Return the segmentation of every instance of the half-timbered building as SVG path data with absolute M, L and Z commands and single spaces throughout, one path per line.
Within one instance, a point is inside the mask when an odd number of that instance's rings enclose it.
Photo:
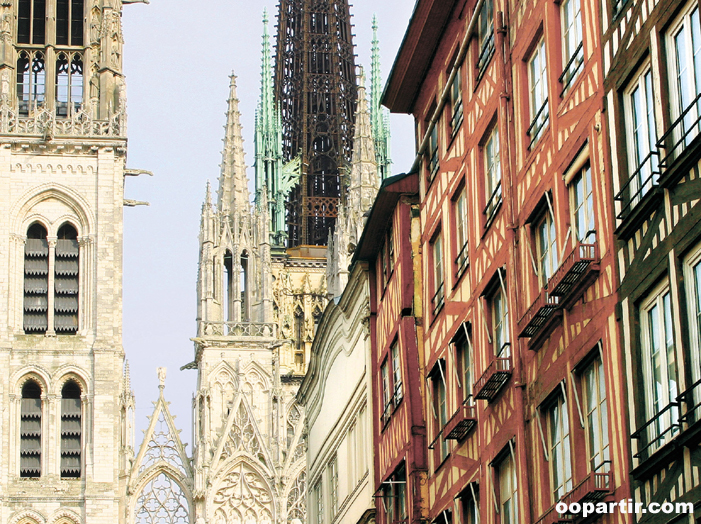
M 573 0 L 509 3 L 499 0 L 420 0 L 417 6 L 384 93 L 384 103 L 394 112 L 413 114 L 416 122 L 418 154 L 414 167 L 419 174 L 423 283 L 423 359 L 420 363 L 428 443 L 427 520 L 446 524 L 488 522 L 545 524 L 575 517 L 555 511 L 556 504 L 628 498 L 629 457 L 625 408 L 620 398 L 624 379 L 619 329 L 616 320 L 617 293 L 613 222 L 613 191 L 608 177 L 599 3 L 587 0 Z M 600 522 L 620 522 L 621 514 L 600 516 Z M 393 519 L 378 508 L 378 521 L 391 523 Z
M 621 391 L 625 389 L 631 442 L 631 488 L 635 503 L 692 503 L 698 520 L 701 495 L 698 473 L 701 457 L 698 445 L 701 384 L 700 344 L 701 322 L 701 222 L 699 163 L 701 156 L 700 120 L 701 82 L 701 36 L 698 2 L 681 0 L 653 3 L 632 0 L 601 3 L 604 10 L 602 42 L 607 114 L 610 131 L 611 174 L 614 188 L 620 308 L 626 375 Z M 638 522 L 668 522 L 671 516 L 649 512 L 635 515 Z

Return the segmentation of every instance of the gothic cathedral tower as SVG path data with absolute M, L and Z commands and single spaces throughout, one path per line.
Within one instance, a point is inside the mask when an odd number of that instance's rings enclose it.
M 126 169 L 126 92 L 122 69 L 122 4 L 122 0 L 16 0 L 0 3 L 0 217 L 0 317 L 0 521 L 10 523 L 117 523 L 125 520 L 125 478 L 133 448 L 129 416 L 134 404 L 124 367 L 122 340 L 122 274 L 123 186 Z

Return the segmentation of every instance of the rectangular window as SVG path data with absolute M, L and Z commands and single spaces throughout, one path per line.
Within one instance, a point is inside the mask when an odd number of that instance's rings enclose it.
M 678 432 L 679 410 L 675 402 L 678 395 L 678 375 L 674 341 L 671 296 L 668 284 L 664 283 L 653 295 L 642 304 L 640 315 L 641 338 L 644 356 L 644 375 L 647 379 L 645 385 L 646 410 L 649 423 L 643 437 L 646 441 L 642 451 L 646 451 L 648 455 L 666 443 Z
M 402 464 L 394 474 L 384 483 L 383 492 L 383 505 L 385 509 L 387 518 L 387 523 L 392 524 L 405 523 L 408 517 L 406 499 L 406 473 L 405 466 Z
M 498 126 L 495 126 L 488 139 L 484 147 L 484 154 L 486 198 L 486 206 L 484 212 L 487 218 L 488 225 L 501 204 L 502 200 L 500 150 Z
M 610 459 L 609 442 L 609 435 L 605 380 L 603 365 L 601 358 L 597 358 L 585 368 L 582 373 L 584 404 L 588 454 L 590 471 L 605 472 L 609 470 Z
M 550 461 L 551 487 L 554 502 L 558 501 L 572 489 L 572 465 L 569 422 L 566 399 L 561 394 L 550 406 L 547 411 L 549 438 L 548 444 Z
M 463 401 L 470 403 L 472 396 L 472 387 L 474 380 L 472 366 L 472 356 L 470 350 L 471 343 L 463 332 L 457 339 L 455 343 L 456 357 L 456 362 L 458 369 L 458 377 L 462 387 L 463 393 Z
M 388 422 L 392 411 L 392 396 L 388 365 L 387 361 L 385 360 L 381 367 L 381 371 L 383 403 L 383 408 L 382 421 L 383 427 Z
M 358 445 L 358 424 L 353 424 L 349 429 L 347 438 L 348 476 L 349 485 L 351 492 L 353 487 L 355 487 L 361 476 L 358 471 L 358 459 L 357 455 Z
M 562 34 L 563 42 L 563 70 L 560 80 L 563 85 L 563 91 L 567 90 L 573 80 L 581 70 L 584 60 L 582 30 L 581 7 L 580 0 L 565 0 L 561 5 Z
M 434 439 L 438 438 L 439 456 L 439 465 L 448 456 L 448 441 L 440 435 L 448 420 L 447 409 L 447 395 L 445 379 L 445 370 L 443 361 L 439 359 L 431 375 L 432 385 L 432 393 L 433 411 L 435 416 Z
M 588 162 L 574 178 L 570 186 L 574 226 L 574 232 L 577 241 L 586 244 L 595 244 L 596 236 L 594 217 L 594 207 L 592 177 L 590 164 Z
M 23 44 L 45 44 L 46 0 L 19 0 L 18 7 L 18 29 L 17 33 L 18 43 Z
M 334 519 L 338 511 L 338 467 L 337 458 L 335 454 L 328 466 L 328 474 L 329 488 L 330 500 L 331 520 Z
M 431 247 L 433 259 L 433 290 L 434 290 L 431 302 L 434 317 L 442 308 L 444 304 L 444 281 L 443 258 L 442 236 L 440 233 L 432 243 Z
M 686 257 L 683 268 L 686 291 L 686 309 L 689 320 L 689 331 L 691 355 L 691 378 L 693 386 L 693 407 L 687 415 L 689 422 L 697 422 L 701 417 L 701 388 L 697 384 L 701 379 L 701 247 L 697 247 L 691 254 Z
M 401 365 L 399 346 L 396 341 L 391 347 L 390 352 L 392 361 L 393 383 L 393 394 L 395 407 L 397 406 L 403 397 L 403 387 Z
M 469 263 L 468 240 L 467 207 L 466 191 L 464 187 L 459 193 L 454 202 L 453 210 L 456 235 L 456 243 L 457 255 L 455 259 L 456 275 L 456 283 L 467 268 Z
M 83 20 L 84 16 L 83 9 L 84 0 L 57 0 L 56 9 L 56 45 L 83 46 Z
M 558 267 L 558 258 L 557 243 L 555 225 L 552 215 L 548 209 L 535 227 L 536 235 L 536 245 L 539 280 L 540 288 L 545 287 L 548 281 L 553 275 Z
M 531 140 L 531 144 L 535 143 L 542 135 L 543 131 L 549 122 L 548 94 L 547 89 L 548 85 L 547 81 L 546 58 L 544 39 L 537 44 L 535 51 L 528 63 L 530 103 L 530 112 L 531 122 L 527 132 Z
M 511 356 L 509 328 L 509 318 L 508 305 L 504 294 L 501 287 L 498 287 L 491 300 L 492 328 L 492 336 L 494 351 L 497 358 L 506 358 Z
M 492 0 L 485 0 L 482 6 L 479 17 L 479 30 L 478 34 L 479 44 L 479 53 L 477 62 L 478 76 L 477 74 L 478 81 L 482 76 L 494 53 L 495 49 L 493 17 L 494 8 Z
M 628 194 L 624 201 L 624 205 L 635 206 L 640 200 L 653 186 L 657 185 L 659 176 L 659 158 L 656 146 L 657 137 L 654 110 L 654 102 L 652 72 L 649 67 L 636 78 L 624 95 L 624 107 L 626 118 L 628 156 L 630 180 L 626 189 Z
M 478 495 L 479 495 L 478 488 L 472 483 L 461 497 L 462 503 L 463 520 L 461 521 L 465 524 L 479 524 L 479 508 L 478 504 L 479 500 Z
M 395 255 L 393 239 L 393 230 L 391 225 L 387 235 L 387 241 L 388 250 L 387 248 L 388 257 L 389 275 L 393 272 L 395 264 Z
M 324 524 L 324 511 L 323 490 L 321 478 L 316 482 L 313 492 L 314 494 L 314 499 L 316 503 L 316 524 Z
M 519 520 L 518 515 L 518 502 L 517 483 L 516 468 L 511 454 L 508 454 L 504 460 L 498 466 L 498 475 L 500 502 L 501 524 L 518 524 Z
M 450 124 L 451 136 L 454 136 L 457 130 L 463 122 L 462 85 L 461 76 L 463 68 L 459 67 L 456 72 L 456 74 L 452 84 L 450 93 L 451 95 L 451 117 Z
M 680 16 L 667 35 L 667 47 L 672 55 L 668 61 L 670 85 L 672 133 L 672 144 L 666 144 L 668 153 L 672 153 L 674 158 L 683 151 L 684 147 L 689 145 L 699 131 L 701 112 L 701 48 L 701 28 L 699 17 L 698 4 L 692 2 L 691 7 Z
M 438 127 L 434 125 L 429 136 L 428 153 L 428 177 L 429 183 L 431 182 L 437 173 L 439 168 L 438 141 Z

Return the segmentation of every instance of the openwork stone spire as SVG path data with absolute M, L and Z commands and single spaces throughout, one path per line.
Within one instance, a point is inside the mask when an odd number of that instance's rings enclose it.
M 371 79 L 371 100 L 370 109 L 372 124 L 372 131 L 375 141 L 375 150 L 377 165 L 377 169 L 380 179 L 384 179 L 391 176 L 390 141 L 390 135 L 389 120 L 387 112 L 382 110 L 381 106 L 382 88 L 382 80 L 381 76 L 379 42 L 377 34 L 378 29 L 377 18 L 374 14 L 372 26 L 373 31 L 372 50 Z
M 237 215 L 250 214 L 250 201 L 244 156 L 242 129 L 240 122 L 239 102 L 236 90 L 236 76 L 232 73 L 230 77 L 230 93 L 228 101 L 227 118 L 222 156 L 221 173 L 219 180 L 218 211 L 224 215 L 233 214 Z
M 259 210 L 263 202 L 267 201 L 268 209 L 271 244 L 277 246 L 285 245 L 286 228 L 285 219 L 285 200 L 289 188 L 285 185 L 283 177 L 282 130 L 280 111 L 274 100 L 272 57 L 272 51 L 268 29 L 268 17 L 266 9 L 263 16 L 264 31 L 263 35 L 261 69 L 261 94 L 256 113 L 255 142 L 255 173 L 256 205 Z

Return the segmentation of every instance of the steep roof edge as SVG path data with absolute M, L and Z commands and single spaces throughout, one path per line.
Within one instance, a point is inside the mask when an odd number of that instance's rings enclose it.
M 417 172 L 401 174 L 385 179 L 382 183 L 374 203 L 371 209 L 361 237 L 355 250 L 350 264 L 352 268 L 358 260 L 370 261 L 377 252 L 383 240 L 383 234 L 387 227 L 389 218 L 402 194 L 419 194 L 419 176 Z
M 382 98 L 382 104 L 389 108 L 392 113 L 410 113 L 417 97 L 424 78 L 433 59 L 441 37 L 458 0 L 417 0 L 412 16 L 391 70 Z

